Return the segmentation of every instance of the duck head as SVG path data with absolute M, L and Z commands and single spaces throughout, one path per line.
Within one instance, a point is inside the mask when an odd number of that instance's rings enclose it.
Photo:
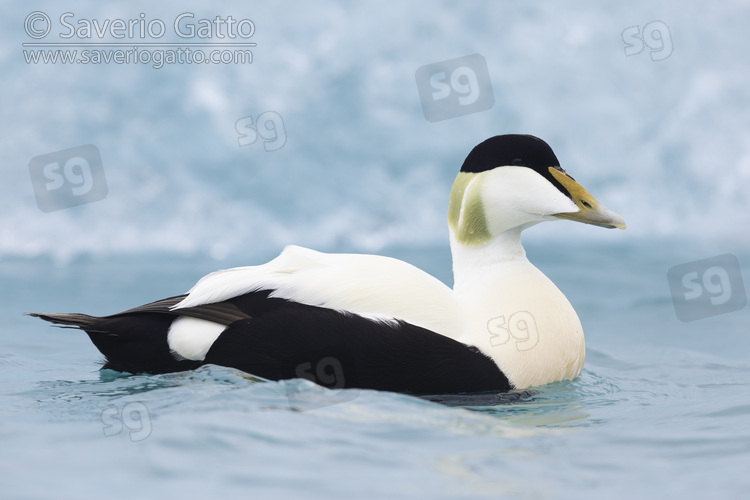
M 510 134 L 492 137 L 476 146 L 466 158 L 451 190 L 449 213 L 449 224 L 456 242 L 465 245 L 480 245 L 511 229 L 522 230 L 543 221 L 565 219 L 603 227 L 625 229 L 626 225 L 622 217 L 605 207 L 560 166 L 558 159 L 548 144 L 535 136 Z

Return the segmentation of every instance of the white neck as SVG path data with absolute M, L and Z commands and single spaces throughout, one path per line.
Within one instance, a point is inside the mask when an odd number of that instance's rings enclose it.
M 452 230 L 450 236 L 450 242 L 453 262 L 454 282 L 454 291 L 459 293 L 464 290 L 476 279 L 480 279 L 487 274 L 488 270 L 498 265 L 518 261 L 527 261 L 526 254 L 521 242 L 521 231 L 527 227 L 516 227 L 506 231 L 495 237 L 487 243 L 478 245 L 465 245 L 458 242 Z

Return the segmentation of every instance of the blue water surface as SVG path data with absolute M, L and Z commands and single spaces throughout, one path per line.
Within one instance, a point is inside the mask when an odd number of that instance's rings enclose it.
M 106 314 L 181 291 L 216 263 L 210 259 L 155 255 L 126 259 L 80 259 L 62 268 L 47 258 L 1 261 L 4 327 L 0 339 L 0 426 L 2 484 L 5 498 L 94 498 L 102 496 L 156 498 L 208 495 L 230 498 L 264 495 L 274 498 L 327 498 L 346 495 L 368 498 L 662 498 L 669 494 L 687 498 L 741 498 L 749 485 L 745 470 L 750 458 L 750 432 L 746 429 L 750 410 L 747 310 L 687 323 L 676 320 L 665 272 L 675 257 L 674 244 L 649 246 L 529 247 L 529 256 L 555 281 L 578 309 L 587 335 L 587 362 L 579 379 L 509 394 L 425 399 L 371 390 L 323 391 L 307 381 L 267 382 L 229 368 L 209 366 L 190 372 L 152 376 L 97 372 L 98 353 L 82 332 L 56 328 L 20 313 L 31 310 L 62 310 Z M 450 274 L 447 248 L 391 250 L 390 255 L 411 259 L 442 278 Z

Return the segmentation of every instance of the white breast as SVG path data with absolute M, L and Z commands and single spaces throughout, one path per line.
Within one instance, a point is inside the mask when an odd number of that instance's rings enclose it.
M 572 306 L 556 286 L 524 257 L 495 264 L 473 277 L 467 275 L 455 292 L 457 299 L 464 309 L 467 320 L 464 332 L 457 340 L 477 346 L 497 363 L 515 387 L 521 389 L 566 379 L 573 379 L 581 372 L 585 357 L 585 346 L 582 326 Z

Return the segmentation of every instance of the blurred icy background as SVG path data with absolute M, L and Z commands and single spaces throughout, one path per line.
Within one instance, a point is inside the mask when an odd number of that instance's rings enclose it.
M 747 56 L 750 9 L 745 1 L 703 4 L 674 1 L 622 3 L 423 2 L 342 4 L 264 1 L 223 3 L 215 6 L 185 2 L 131 2 L 119 5 L 49 2 L 4 4 L 0 27 L 2 182 L 0 186 L 0 256 L 52 256 L 61 261 L 83 254 L 106 255 L 160 251 L 245 259 L 295 243 L 324 250 L 378 251 L 389 246 L 446 245 L 447 196 L 454 176 L 471 147 L 491 135 L 514 132 L 537 134 L 551 145 L 564 166 L 603 203 L 623 215 L 630 227 L 626 234 L 562 222 L 529 231 L 530 241 L 601 240 L 687 239 L 724 250 L 747 243 L 750 200 L 750 67 Z M 59 15 L 70 10 L 79 19 L 161 19 L 168 25 L 182 12 L 194 12 L 195 19 L 228 16 L 251 19 L 256 26 L 253 64 L 168 65 L 156 70 L 149 64 L 26 64 L 21 43 L 34 41 L 24 33 L 24 18 L 33 10 L 44 10 L 55 23 L 49 42 L 60 32 Z M 495 96 L 495 107 L 486 111 L 432 124 L 423 116 L 414 75 L 419 66 L 475 53 L 486 57 Z M 103 201 L 50 213 L 38 210 L 27 167 L 31 157 L 92 143 L 101 153 L 110 193 Z M 266 152 L 261 141 L 240 148 L 235 122 L 268 111 L 282 115 L 287 142 L 281 149 Z M 668 25 L 672 54 L 653 62 L 648 46 L 642 53 L 626 57 L 622 31 L 659 20 Z

